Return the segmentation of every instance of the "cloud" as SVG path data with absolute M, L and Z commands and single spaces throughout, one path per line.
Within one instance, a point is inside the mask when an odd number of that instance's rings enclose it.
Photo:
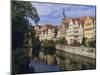
M 38 13 L 40 17 L 40 22 L 38 23 L 43 24 L 48 23 L 58 25 L 61 23 L 61 18 L 63 15 L 62 11 L 63 13 L 63 8 L 65 10 L 65 14 L 67 18 L 74 18 L 82 16 L 94 16 L 94 18 L 96 13 L 95 12 L 95 6 L 81 5 L 77 5 L 65 4 L 61 4 L 47 3 L 35 3 L 37 2 L 34 3 L 33 1 L 32 5 L 36 8 Z
M 54 9 L 54 7 L 50 4 L 42 3 L 44 4 L 40 3 L 33 3 L 33 6 L 37 9 L 40 16 L 44 16 L 50 14 Z

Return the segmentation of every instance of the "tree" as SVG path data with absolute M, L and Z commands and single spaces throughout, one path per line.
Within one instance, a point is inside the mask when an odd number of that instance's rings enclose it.
M 43 46 L 44 52 L 45 54 L 49 54 L 52 55 L 56 53 L 56 49 L 55 44 L 52 40 L 46 40 L 43 42 Z
M 39 20 L 39 17 L 37 12 L 35 8 L 33 7 L 32 6 L 31 2 L 17 1 L 12 1 L 12 46 L 13 48 L 22 47 L 23 45 L 24 36 L 25 32 L 29 31 L 30 26 L 31 26 L 29 22 L 29 18 L 35 21 L 36 24 Z
M 38 57 L 39 55 L 39 53 L 41 49 L 41 42 L 40 42 L 38 37 L 32 37 L 32 42 L 33 48 L 32 52 L 33 56 Z M 34 35 L 33 34 L 33 36 L 34 36 Z
M 67 44 L 67 41 L 65 37 L 61 37 L 56 41 L 60 44 Z
M 86 46 L 86 38 L 84 36 L 81 44 L 85 46 Z
M 94 47 L 95 49 L 96 45 L 96 40 L 90 40 L 92 41 L 88 41 L 87 43 L 89 47 Z
M 51 44 L 49 44 L 47 49 L 47 53 L 51 55 L 55 54 L 56 52 L 56 50 L 55 45 Z
M 29 60 L 30 62 L 28 55 L 27 57 L 27 53 L 26 53 L 24 48 L 23 50 L 24 38 L 24 34 L 31 31 L 31 26 L 29 22 L 29 18 L 35 21 L 35 23 L 38 23 L 39 19 L 38 13 L 37 13 L 36 9 L 32 6 L 31 2 L 19 1 L 12 1 L 12 11 L 11 9 L 12 13 L 11 15 L 12 17 L 12 74 L 15 75 L 17 73 L 29 73 L 30 71 L 29 72 L 29 68 L 28 64 L 29 66 Z M 34 44 L 36 42 L 35 40 Z M 32 34 L 34 35 L 34 33 Z M 36 36 L 32 36 L 34 37 Z

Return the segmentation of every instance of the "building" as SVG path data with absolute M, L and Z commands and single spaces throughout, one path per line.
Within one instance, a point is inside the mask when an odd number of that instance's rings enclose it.
M 80 28 L 78 19 L 73 19 L 74 24 L 73 25 L 73 32 L 74 40 L 77 40 L 79 43 L 79 33 L 80 35 L 79 30 L 79 26 Z
M 65 37 L 68 42 L 68 44 L 71 44 L 75 41 L 79 43 L 82 43 L 83 37 L 84 37 L 90 40 L 95 38 L 95 26 L 96 26 L 95 22 L 95 18 L 93 17 L 80 17 L 78 18 L 74 18 L 70 19 L 72 18 L 68 19 L 68 18 L 63 19 L 63 22 L 66 22 L 64 23 L 65 27 L 64 25 L 62 29 L 64 32 L 66 29 L 66 35 L 64 36 L 60 35 L 63 37 Z
M 61 24 L 59 28 L 60 37 L 66 37 L 66 29 L 68 28 L 69 20 L 71 19 L 67 19 L 65 15 L 65 11 L 63 9 L 63 13 L 62 20 Z
M 87 17 L 85 21 L 84 22 L 84 37 L 88 39 L 89 40 L 93 39 L 94 37 L 95 39 L 95 18 L 91 17 Z
M 71 44 L 76 41 L 76 42 L 80 43 L 80 34 L 81 36 L 80 32 L 83 33 L 82 31 L 82 27 L 79 22 L 79 18 L 73 18 L 75 19 L 70 19 L 69 24 L 69 26 L 66 31 L 66 39 L 68 42 L 68 44 Z
M 74 29 L 73 20 L 71 19 L 69 19 L 69 24 L 67 25 L 69 25 L 67 29 L 66 30 L 66 39 L 69 45 L 70 44 L 73 42 L 74 36 Z
M 41 25 L 40 27 L 40 25 L 36 25 L 35 27 L 34 25 L 34 29 L 36 33 L 36 36 L 39 36 L 40 32 Z
M 40 31 L 39 37 L 40 41 L 47 39 L 48 40 L 54 40 L 56 36 L 56 27 L 52 25 L 48 24 L 41 26 Z
M 83 40 L 83 27 L 81 23 L 79 26 L 79 43 L 81 44 Z
M 49 24 L 41 25 L 42 26 L 38 25 L 34 27 L 34 28 L 36 32 L 36 36 L 39 36 L 40 41 L 47 39 L 48 40 L 59 40 L 59 36 L 61 39 L 61 37 L 65 37 L 68 43 L 68 44 L 72 44 L 76 42 L 81 44 L 83 40 L 83 38 L 87 38 L 87 40 L 90 40 L 95 39 L 96 29 L 96 22 L 94 17 L 87 16 L 87 17 L 70 18 L 66 18 L 64 9 L 63 12 L 62 21 L 60 25 L 60 26 L 57 27 L 53 25 Z

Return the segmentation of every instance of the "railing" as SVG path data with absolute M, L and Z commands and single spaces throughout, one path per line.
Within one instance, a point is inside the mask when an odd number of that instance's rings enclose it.
M 57 44 L 59 45 L 56 45 L 56 49 L 59 50 L 60 50 L 74 54 L 75 54 L 88 57 L 95 58 L 96 56 L 95 57 L 96 51 L 95 52 L 96 49 L 95 48 L 81 47 L 75 47 L 71 46 L 61 45 Z

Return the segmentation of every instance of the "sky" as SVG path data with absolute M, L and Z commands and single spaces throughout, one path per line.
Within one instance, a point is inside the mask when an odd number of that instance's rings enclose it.
M 83 16 L 90 16 L 95 17 L 95 13 L 96 15 L 95 10 L 96 12 L 95 6 L 82 5 L 78 5 L 66 4 L 61 4 L 47 3 L 40 3 L 36 2 L 38 3 L 34 2 L 33 1 L 32 6 L 36 8 L 37 11 L 40 18 L 40 20 L 38 24 L 41 25 L 45 24 L 49 23 L 47 24 L 60 25 L 61 23 L 61 22 L 63 15 L 63 11 L 64 9 L 66 18 L 75 18 Z M 34 21 L 31 21 L 32 25 L 35 25 Z

